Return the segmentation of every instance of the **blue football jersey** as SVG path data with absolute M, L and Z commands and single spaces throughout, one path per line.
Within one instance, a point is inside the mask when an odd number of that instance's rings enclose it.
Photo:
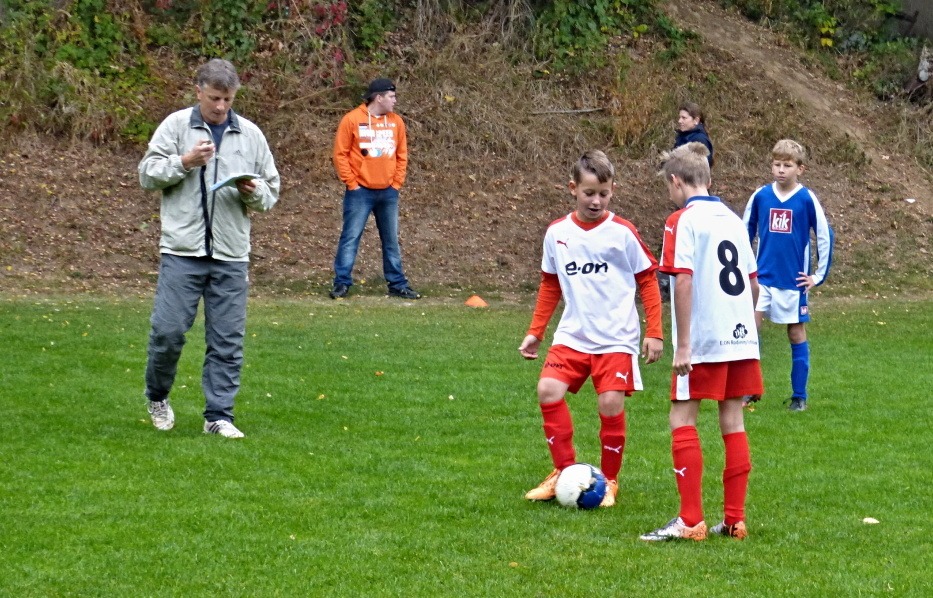
M 828 275 L 831 265 L 834 233 L 828 222 L 823 209 L 815 194 L 806 187 L 799 185 L 787 195 L 780 194 L 775 183 L 761 187 L 753 193 L 747 204 L 743 218 L 752 243 L 758 238 L 757 255 L 759 284 L 782 289 L 797 289 L 797 278 L 802 271 L 812 276 L 816 285 L 822 284 Z M 817 263 L 814 271 L 811 254 L 811 230 L 816 239 Z

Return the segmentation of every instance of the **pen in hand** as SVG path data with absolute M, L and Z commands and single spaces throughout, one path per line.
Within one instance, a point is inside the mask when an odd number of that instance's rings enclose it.
M 206 165 L 210 159 L 215 157 L 215 146 L 210 140 L 201 140 L 198 144 L 193 147 L 190 151 L 182 156 L 182 165 L 187 170 L 197 167 Z

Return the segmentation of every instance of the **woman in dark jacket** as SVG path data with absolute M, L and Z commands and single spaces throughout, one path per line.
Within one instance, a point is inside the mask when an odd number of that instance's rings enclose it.
M 683 102 L 678 109 L 678 118 L 675 126 L 676 136 L 674 148 L 695 141 L 701 143 L 708 148 L 709 152 L 707 159 L 711 169 L 714 163 L 713 152 L 713 146 L 705 127 L 703 113 L 699 105 L 693 102 Z M 658 272 L 658 277 L 662 300 L 669 301 L 671 289 L 671 276 Z
M 714 162 L 713 144 L 705 128 L 704 116 L 700 106 L 693 102 L 684 102 L 679 107 L 679 112 L 676 127 L 676 133 L 675 148 L 690 142 L 700 142 L 708 148 L 709 152 L 708 160 L 711 168 Z

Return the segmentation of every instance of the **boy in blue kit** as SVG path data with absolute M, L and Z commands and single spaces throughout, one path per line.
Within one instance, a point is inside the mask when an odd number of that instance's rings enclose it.
M 796 141 L 784 139 L 777 142 L 772 151 L 772 173 L 775 179 L 772 184 L 763 186 L 753 193 L 746 207 L 743 218 L 751 241 L 758 237 L 757 257 L 758 275 L 761 291 L 756 307 L 756 324 L 760 327 L 765 316 L 774 323 L 786 324 L 792 359 L 791 378 L 792 394 L 789 407 L 790 411 L 804 411 L 807 407 L 807 384 L 810 366 L 810 353 L 805 325 L 810 319 L 807 296 L 810 289 L 824 282 L 830 270 L 834 235 L 819 201 L 813 192 L 798 181 L 805 169 L 805 149 Z M 816 238 L 817 262 L 816 271 L 812 269 L 811 244 L 811 230 Z M 747 397 L 746 402 L 758 400 L 759 396 Z

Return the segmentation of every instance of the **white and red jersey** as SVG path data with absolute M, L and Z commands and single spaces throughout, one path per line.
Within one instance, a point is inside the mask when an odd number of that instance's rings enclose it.
M 693 275 L 691 321 L 691 363 L 720 362 L 760 358 L 750 279 L 757 276 L 757 264 L 742 220 L 716 197 L 700 196 L 690 198 L 682 209 L 671 214 L 666 221 L 660 271 L 670 274 L 684 273 Z M 677 321 L 672 317 L 675 352 L 677 347 Z M 672 311 L 676 314 L 676 302 L 672 291 Z
M 541 269 L 545 274 L 557 275 L 565 305 L 564 311 L 551 343 L 564 345 L 581 352 L 592 354 L 622 352 L 637 355 L 640 348 L 640 323 L 635 301 L 638 286 L 636 274 L 657 268 L 657 262 L 643 242 L 633 224 L 611 213 L 602 221 L 591 224 L 582 222 L 572 213 L 550 224 L 545 236 Z

